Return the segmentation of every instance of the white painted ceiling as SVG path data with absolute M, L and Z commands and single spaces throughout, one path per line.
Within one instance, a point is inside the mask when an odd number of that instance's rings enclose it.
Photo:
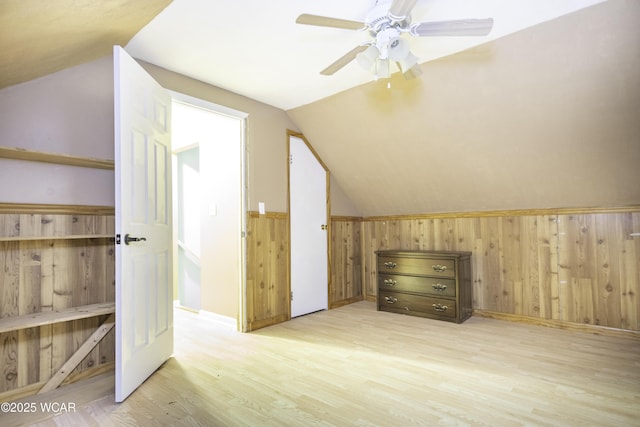
M 295 24 L 297 16 L 304 13 L 361 21 L 374 2 L 370 0 L 326 0 L 320 1 L 278 0 L 175 0 L 131 39 L 125 49 L 134 57 L 285 110 L 307 104 L 370 81 L 374 78 L 354 61 L 332 76 L 322 76 L 319 72 L 354 47 L 371 38 L 367 32 Z M 452 54 L 537 24 L 603 1 L 594 0 L 418 0 L 412 14 L 412 22 L 493 17 L 495 24 L 488 37 L 449 37 L 411 38 L 411 50 L 424 62 Z

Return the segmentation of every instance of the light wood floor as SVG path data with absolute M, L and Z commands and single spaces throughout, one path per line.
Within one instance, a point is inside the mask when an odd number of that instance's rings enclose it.
M 329 311 L 320 312 L 244 335 L 188 312 L 176 311 L 176 354 L 122 404 L 113 404 L 113 373 L 61 388 L 43 398 L 29 397 L 22 402 L 73 402 L 77 412 L 45 418 L 43 412 L 18 418 L 0 414 L 0 425 L 79 426 L 163 426 L 408 426 L 413 425 L 436 426 L 640 426 L 640 341 L 630 338 L 603 336 L 475 317 L 460 325 L 376 311 L 374 303 L 362 302 Z

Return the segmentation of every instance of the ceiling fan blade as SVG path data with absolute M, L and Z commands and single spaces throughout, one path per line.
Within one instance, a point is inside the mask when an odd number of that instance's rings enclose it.
M 307 14 L 302 14 L 296 19 L 296 23 L 301 24 L 336 28 L 357 30 L 365 28 L 367 26 L 364 23 L 360 22 L 336 18 Z
M 394 0 L 389 10 L 389 17 L 397 21 L 403 21 L 410 13 L 416 4 L 417 0 Z
M 474 19 L 456 20 L 432 22 L 424 22 L 415 24 L 410 27 L 410 33 L 415 36 L 421 37 L 430 36 L 485 36 L 489 34 L 493 26 L 494 21 L 491 17 L 486 19 Z
M 361 45 L 356 47 L 344 55 L 326 68 L 320 72 L 320 74 L 329 76 L 332 75 L 339 70 L 355 59 L 357 54 L 367 49 L 369 47 L 366 45 Z

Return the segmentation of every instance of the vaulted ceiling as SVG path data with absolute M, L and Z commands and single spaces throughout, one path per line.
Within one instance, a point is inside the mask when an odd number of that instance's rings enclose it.
M 371 37 L 367 31 L 348 30 L 295 24 L 296 18 L 303 13 L 346 19 L 362 22 L 371 6 L 377 1 L 391 3 L 391 0 L 334 0 L 312 1 L 286 0 L 271 1 L 257 0 L 183 0 L 173 2 L 127 44 L 127 51 L 135 57 L 286 110 L 310 103 L 355 86 L 372 81 L 373 77 L 354 61 L 332 76 L 320 75 L 320 71 L 349 51 Z M 420 39 L 407 37 L 415 54 L 424 62 L 445 56 L 597 3 L 603 0 L 418 0 L 412 12 L 413 22 L 492 17 L 496 23 L 487 37 L 429 37 Z
M 123 45 L 136 58 L 283 109 L 319 153 L 358 214 L 369 215 L 631 204 L 640 204 L 640 119 L 640 28 L 635 21 L 640 14 L 640 3 L 634 0 L 417 0 L 412 21 L 494 17 L 495 25 L 488 37 L 446 37 L 411 39 L 411 49 L 421 59 L 422 77 L 406 81 L 398 74 L 378 83 L 354 61 L 329 78 L 318 72 L 370 36 L 365 32 L 294 24 L 298 14 L 305 13 L 362 21 L 373 0 L 328 0 L 320 2 L 244 0 L 148 0 L 143 2 L 83 0 L 3 0 L 0 4 L 0 87 L 12 85 L 110 54 L 113 44 Z
M 170 0 L 150 0 L 140 1 L 118 0 L 103 1 L 89 0 L 1 0 L 0 5 L 0 88 L 23 82 L 100 58 L 110 54 L 114 45 L 124 45 L 172 1 Z
M 0 4 L 0 88 L 109 55 L 113 45 L 122 45 L 134 57 L 286 110 L 306 104 L 372 80 L 371 74 L 363 70 L 354 62 L 331 77 L 321 76 L 319 72 L 352 48 L 370 38 L 368 32 L 299 25 L 295 23 L 296 17 L 304 12 L 362 22 L 373 3 L 391 0 L 327 0 L 319 2 L 292 0 L 265 1 L 261 0 L 149 0 L 139 1 L 117 0 L 3 0 Z M 412 51 L 424 62 L 448 55 L 594 4 L 604 0 L 418 0 L 412 14 L 413 22 L 469 18 L 495 18 L 494 28 L 487 37 L 437 37 L 410 40 Z
M 394 74 L 390 90 L 384 82 L 370 83 L 288 111 L 325 162 L 344 191 L 365 216 L 446 212 L 631 205 L 640 203 L 640 30 L 637 24 L 640 2 L 629 0 L 614 0 L 591 7 L 469 50 L 424 64 L 422 78 L 408 81 Z

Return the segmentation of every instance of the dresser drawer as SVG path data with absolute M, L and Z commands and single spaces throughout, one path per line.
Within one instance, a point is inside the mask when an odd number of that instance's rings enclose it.
M 455 277 L 455 260 L 451 259 L 423 258 L 411 258 L 388 256 L 378 256 L 378 271 L 380 274 L 391 273 L 426 275 L 442 277 Z
M 382 291 L 401 291 L 427 294 L 435 296 L 455 297 L 456 293 L 456 284 L 455 279 L 451 279 L 434 277 L 423 277 L 399 275 L 381 274 L 378 277 L 378 288 Z
M 471 260 L 472 253 L 461 251 L 420 251 L 398 250 L 376 250 L 377 292 L 377 306 L 378 310 L 459 323 L 463 322 L 472 315 L 472 300 L 471 287 L 472 283 Z
M 441 299 L 424 296 L 390 292 L 379 290 L 378 306 L 379 310 L 398 312 L 409 314 L 422 313 L 432 316 L 437 316 L 451 318 L 456 318 L 456 304 L 454 300 Z

